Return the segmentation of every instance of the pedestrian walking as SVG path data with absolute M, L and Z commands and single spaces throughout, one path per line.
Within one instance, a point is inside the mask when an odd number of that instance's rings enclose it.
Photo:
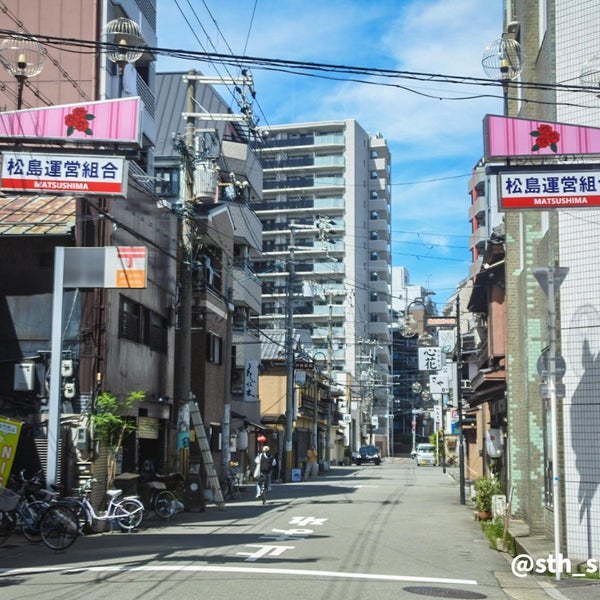
M 313 444 L 308 448 L 307 452 L 305 472 L 305 480 L 316 478 L 318 474 L 318 454 Z

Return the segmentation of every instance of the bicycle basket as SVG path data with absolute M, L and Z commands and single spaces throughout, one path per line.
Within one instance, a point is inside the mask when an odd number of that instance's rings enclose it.
M 16 493 L 9 489 L 0 487 L 0 510 L 7 511 L 11 511 L 15 509 L 20 499 L 20 495 Z

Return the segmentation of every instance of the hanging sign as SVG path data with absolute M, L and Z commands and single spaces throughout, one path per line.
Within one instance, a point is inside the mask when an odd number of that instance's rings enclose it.
M 2 173 L 1 188 L 6 191 L 20 191 L 55 194 L 66 193 L 70 195 L 80 194 L 89 195 L 109 195 L 126 196 L 127 178 L 127 162 L 123 157 L 29 152 L 2 152 Z

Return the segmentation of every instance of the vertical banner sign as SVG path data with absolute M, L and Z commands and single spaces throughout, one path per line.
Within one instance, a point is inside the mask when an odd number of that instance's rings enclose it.
M 10 475 L 20 435 L 22 425 L 21 422 L 14 421 L 0 416 L 0 486 L 5 487 Z
M 252 361 L 247 361 L 246 364 L 244 382 L 244 401 L 258 401 L 258 384 L 259 362 L 254 360 Z
M 438 371 L 442 368 L 441 347 L 422 347 L 418 349 L 418 367 L 420 371 Z

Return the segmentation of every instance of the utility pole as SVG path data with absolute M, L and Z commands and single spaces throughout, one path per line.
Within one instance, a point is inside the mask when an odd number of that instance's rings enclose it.
M 291 470 L 293 466 L 293 432 L 294 410 L 294 311 L 293 291 L 295 280 L 295 243 L 294 226 L 290 223 L 290 249 L 288 267 L 287 297 L 286 310 L 286 335 L 285 339 L 286 353 L 286 420 L 285 441 L 286 469 L 285 478 L 287 482 L 291 481 Z
M 460 293 L 457 291 L 456 306 L 456 327 L 457 345 L 456 349 L 457 375 L 456 374 L 457 382 L 457 404 L 459 437 L 459 477 L 460 505 L 466 505 L 465 490 L 465 458 L 464 439 L 462 401 L 462 345 L 460 315 Z
M 177 347 L 178 353 L 178 375 L 176 385 L 176 396 L 178 404 L 178 451 L 179 469 L 186 478 L 189 468 L 189 408 L 187 404 L 191 398 L 191 342 L 192 320 L 192 266 L 193 258 L 191 213 L 190 208 L 193 196 L 194 180 L 194 166 L 192 150 L 194 146 L 195 124 L 195 118 L 189 114 L 185 117 L 186 121 L 184 147 L 182 148 L 184 159 L 184 194 L 180 227 L 180 236 L 181 252 L 178 325 L 179 330 Z M 187 82 L 186 97 L 186 112 L 190 114 L 193 110 L 196 90 L 194 78 L 189 78 Z M 188 74 L 192 75 L 196 72 L 191 70 Z

